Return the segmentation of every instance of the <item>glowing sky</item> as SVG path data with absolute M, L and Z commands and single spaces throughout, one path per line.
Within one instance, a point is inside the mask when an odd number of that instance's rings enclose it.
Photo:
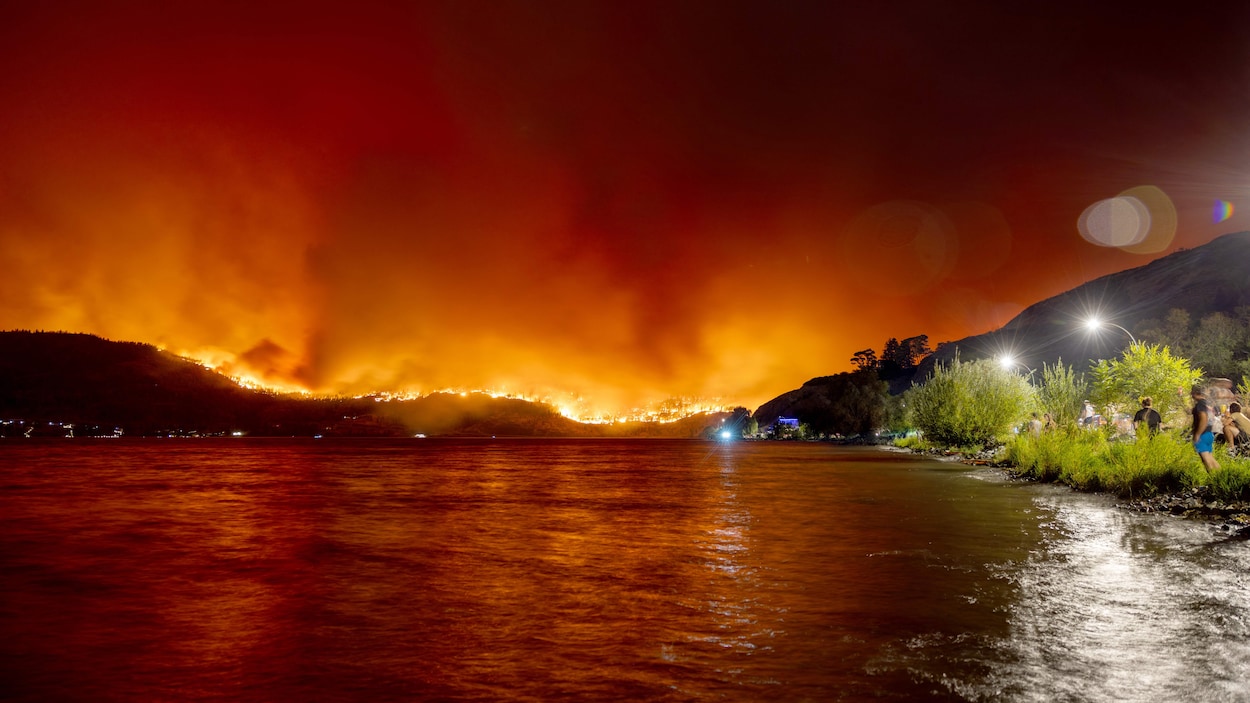
M 694 395 L 754 406 L 815 376 L 847 370 L 854 351 L 923 333 L 934 343 L 994 329 L 1028 305 L 1092 279 L 1240 228 L 1250 170 L 1250 46 L 1240 5 L 1156 8 L 1144 3 L 1059 3 L 1024 10 L 1012 3 L 534 2 L 452 0 L 440 3 L 5 3 L 0 6 L 0 329 L 68 330 L 156 344 L 285 386 L 340 392 L 490 388 L 532 395 L 576 392 L 603 409 Z

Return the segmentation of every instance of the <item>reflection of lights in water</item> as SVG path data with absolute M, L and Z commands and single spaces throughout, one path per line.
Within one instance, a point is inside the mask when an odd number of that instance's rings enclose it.
M 710 615 L 709 627 L 701 632 L 687 634 L 686 642 L 746 654 L 773 649 L 766 642 L 778 633 L 766 624 L 768 607 L 760 598 L 767 600 L 760 578 L 761 567 L 753 559 L 750 530 L 753 517 L 738 501 L 732 452 L 720 453 L 725 463 L 721 473 L 720 507 L 711 525 L 704 529 L 699 545 L 703 556 L 703 567 L 709 578 L 707 589 L 700 600 L 686 602 L 686 606 Z M 726 670 L 736 676 L 742 674 L 741 670 Z
M 1127 515 L 1094 499 L 1065 496 L 1060 501 L 1039 500 L 1052 514 L 1051 535 L 1018 574 L 1019 597 L 1012 609 L 1010 642 L 1016 660 L 999 674 L 1005 687 L 1031 682 L 1026 688 L 1048 689 L 1049 699 L 1096 701 L 1135 700 L 1183 700 L 1199 694 L 1203 700 L 1244 701 L 1244 679 L 1250 660 L 1246 639 L 1228 639 L 1229 620 L 1242 634 L 1250 629 L 1245 613 L 1250 605 L 1231 549 L 1222 552 L 1207 527 L 1155 516 Z M 1207 568 L 1206 560 L 1218 563 L 1218 568 Z M 1100 672 L 1096 680 L 1089 677 L 1091 671 Z

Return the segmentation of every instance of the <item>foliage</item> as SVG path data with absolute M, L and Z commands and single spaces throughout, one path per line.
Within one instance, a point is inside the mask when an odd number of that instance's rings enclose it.
M 803 422 L 796 426 L 773 424 L 770 439 L 781 440 L 805 440 L 812 439 L 816 436 L 811 427 L 808 423 Z
M 1101 408 L 1114 406 L 1124 409 L 1137 407 L 1142 397 L 1152 397 L 1153 407 L 1165 418 L 1169 413 L 1185 409 L 1187 390 L 1202 378 L 1202 371 L 1192 368 L 1188 360 L 1174 356 L 1168 347 L 1137 343 L 1129 346 L 1119 360 L 1101 360 L 1090 370 L 1094 378 L 1091 397 Z
M 887 339 L 879 358 L 872 348 L 856 351 L 851 360 L 858 370 L 876 370 L 882 380 L 887 380 L 897 378 L 913 371 L 919 362 L 934 351 L 928 346 L 928 335 L 918 335 L 900 340 L 893 338 Z
M 798 418 L 800 422 L 807 423 L 814 435 L 853 434 L 866 434 L 884 427 L 886 419 L 886 405 L 889 397 L 887 384 L 879 379 L 874 369 L 836 374 L 809 380 L 800 388 L 766 403 L 755 412 L 760 423 L 767 424 L 782 416 Z
M 1232 378 L 1250 374 L 1250 306 L 1240 306 L 1230 315 L 1219 311 L 1208 314 L 1195 324 L 1187 310 L 1173 308 L 1163 320 L 1144 320 L 1139 323 L 1141 341 L 1168 347 L 1177 355 L 1190 359 L 1193 365 L 1204 369 L 1209 376 Z
M 1194 333 L 1192 339 L 1192 350 L 1190 356 L 1193 364 L 1206 370 L 1209 375 L 1220 377 L 1229 377 L 1234 373 L 1235 367 L 1234 354 L 1245 345 L 1246 335 L 1243 327 L 1230 317 L 1219 311 L 1203 317 Z
M 989 360 L 981 360 L 964 363 L 956 357 L 950 365 L 937 365 L 930 379 L 923 386 L 915 386 L 908 392 L 906 401 L 912 423 L 925 434 L 928 441 L 945 446 L 987 446 L 997 443 L 1010 435 L 1011 429 L 1020 423 L 1035 403 L 1034 392 L 1027 380 Z
M 907 435 L 897 438 L 892 441 L 893 446 L 904 449 L 919 450 L 926 448 L 928 446 L 919 435 Z
M 1108 491 L 1123 497 L 1146 497 L 1165 492 L 1177 492 L 1202 483 L 1207 477 L 1190 444 L 1178 435 L 1166 433 L 1140 437 L 1135 441 L 1111 441 L 1102 433 L 1072 428 L 1067 430 L 1043 433 L 1039 436 L 1024 434 L 1013 439 L 1006 447 L 1006 460 L 1015 465 L 1017 473 L 1038 480 L 1063 483 L 1082 491 Z M 1246 485 L 1250 486 L 1250 471 L 1246 471 Z
M 850 362 L 855 365 L 857 370 L 874 370 L 878 368 L 879 362 L 876 352 L 873 349 L 869 348 L 855 352 Z
M 1190 334 L 1191 321 L 1189 312 L 1182 309 L 1172 308 L 1163 320 L 1144 320 L 1139 323 L 1138 327 L 1140 331 L 1137 338 L 1144 343 L 1151 343 L 1171 348 L 1179 355 L 1188 357 L 1192 338 Z
M 899 395 L 887 395 L 884 408 L 885 418 L 883 425 L 889 432 L 903 432 L 912 429 L 903 396 Z
M 1222 467 L 1210 475 L 1210 484 L 1213 496 L 1224 501 L 1245 501 L 1250 500 L 1250 458 L 1222 456 L 1218 459 Z
M 1102 472 L 1102 488 L 1124 497 L 1149 497 L 1158 493 L 1180 491 L 1202 483 L 1206 475 L 1195 455 L 1191 444 L 1173 433 L 1159 433 L 1154 435 L 1142 434 L 1133 442 L 1124 441 L 1108 443 L 1105 458 L 1106 465 Z
M 758 422 L 751 416 L 751 412 L 748 408 L 741 406 L 732 408 L 730 417 L 726 419 L 721 427 L 712 429 L 721 430 L 729 430 L 735 437 L 750 436 L 755 434 L 758 430 Z
M 1038 391 L 1039 402 L 1043 412 L 1049 412 L 1058 426 L 1075 426 L 1083 406 L 1083 400 L 1089 396 L 1089 387 L 1084 375 L 1075 373 L 1071 366 L 1065 366 L 1060 359 L 1053 365 L 1043 363 L 1041 378 L 1041 385 Z

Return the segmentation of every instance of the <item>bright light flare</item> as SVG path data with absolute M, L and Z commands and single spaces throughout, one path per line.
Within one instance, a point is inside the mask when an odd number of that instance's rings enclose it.
M 1104 326 L 1113 327 L 1125 333 L 1129 338 L 1132 344 L 1136 344 L 1137 341 L 1132 333 L 1126 328 L 1118 324 L 1104 321 L 1097 317 L 1090 317 L 1085 322 L 1085 326 L 1092 332 L 1100 330 Z

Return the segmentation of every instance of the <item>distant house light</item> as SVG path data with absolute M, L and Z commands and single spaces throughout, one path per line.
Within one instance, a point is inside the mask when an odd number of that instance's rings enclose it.
M 796 428 L 799 426 L 799 421 L 797 418 L 793 418 L 779 417 L 776 424 L 779 426 L 791 427 Z

